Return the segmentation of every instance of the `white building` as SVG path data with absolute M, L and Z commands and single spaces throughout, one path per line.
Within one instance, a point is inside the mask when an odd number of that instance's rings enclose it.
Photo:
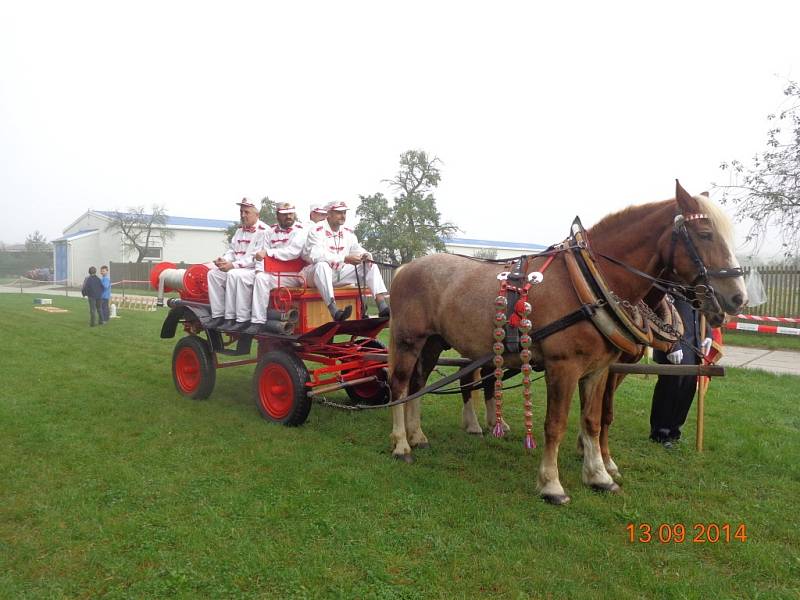
M 450 253 L 471 256 L 480 256 L 486 258 L 494 258 L 501 259 L 514 257 L 526 254 L 536 254 L 547 248 L 539 244 L 485 240 L 481 240 L 461 238 L 446 238 L 442 240 L 445 242 L 446 251 Z
M 138 257 L 138 253 L 124 245 L 121 233 L 116 229 L 109 230 L 108 226 L 113 222 L 113 212 L 89 210 L 64 230 L 62 237 L 52 241 L 54 248 L 54 269 L 56 281 L 68 280 L 69 285 L 80 285 L 91 266 L 99 267 L 110 262 L 134 262 Z M 174 234 L 165 240 L 161 234 L 161 228 L 154 228 L 146 261 L 163 261 L 193 263 L 207 262 L 223 253 L 227 245 L 225 231 L 235 221 L 179 217 L 168 217 L 165 228 Z
M 52 241 L 54 248 L 54 272 L 56 281 L 68 280 L 69 285 L 80 286 L 90 266 L 99 266 L 113 262 L 134 262 L 138 257 L 138 252 L 123 245 L 122 236 L 118 229 L 107 229 L 114 220 L 114 212 L 89 210 L 74 222 L 63 230 L 63 236 Z M 190 264 L 207 262 L 223 253 L 227 246 L 225 231 L 234 221 L 169 216 L 165 228 L 174 234 L 165 240 L 161 237 L 161 228 L 155 228 L 145 260 L 153 262 L 165 261 Z M 447 253 L 503 259 L 542 251 L 546 248 L 540 244 L 458 238 L 448 238 L 444 240 Z

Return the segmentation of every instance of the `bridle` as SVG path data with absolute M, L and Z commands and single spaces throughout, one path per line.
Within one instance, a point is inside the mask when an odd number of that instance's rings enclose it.
M 670 248 L 666 263 L 658 276 L 654 277 L 617 259 L 597 251 L 597 255 L 643 278 L 651 281 L 654 287 L 663 292 L 682 297 L 692 304 L 698 310 L 701 306 L 701 298 L 712 302 L 715 298 L 715 291 L 710 283 L 709 278 L 727 278 L 744 277 L 742 267 L 714 269 L 708 269 L 690 236 L 686 227 L 686 222 L 701 219 L 709 219 L 708 215 L 701 213 L 694 213 L 686 215 L 680 213 L 674 217 Z M 678 240 L 682 241 L 690 258 L 697 268 L 698 274 L 689 285 L 675 283 L 671 276 L 679 277 L 674 268 L 674 259 Z
M 702 219 L 709 219 L 708 215 L 701 213 L 694 213 L 686 215 L 680 213 L 674 217 L 669 254 L 664 271 L 668 273 L 674 273 L 674 257 L 678 240 L 682 241 L 687 253 L 697 268 L 698 274 L 690 284 L 697 296 L 704 296 L 711 299 L 714 294 L 714 289 L 709 282 L 710 278 L 718 278 L 722 279 L 729 278 L 743 277 L 744 273 L 741 267 L 715 269 L 709 269 L 701 258 L 697 249 L 689 234 L 686 226 L 686 222 Z

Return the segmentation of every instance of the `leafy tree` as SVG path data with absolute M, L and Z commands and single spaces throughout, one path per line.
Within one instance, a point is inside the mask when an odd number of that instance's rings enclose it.
M 46 237 L 37 230 L 35 232 L 27 236 L 25 242 L 25 250 L 28 252 L 46 252 L 51 250 L 51 245 L 47 242 Z
M 275 222 L 276 206 L 276 202 L 270 200 L 268 196 L 266 196 L 260 200 L 259 218 L 263 223 L 272 224 Z M 240 224 L 240 221 L 235 221 L 226 230 L 226 238 L 229 244 Z
M 391 203 L 380 193 L 361 197 L 361 204 L 356 212 L 360 220 L 355 230 L 365 248 L 371 251 L 376 258 L 404 264 L 433 250 L 444 251 L 443 237 L 450 237 L 459 230 L 455 224 L 447 222 L 442 223 L 432 191 L 438 186 L 441 176 L 438 166 L 441 162 L 437 157 L 430 158 L 424 150 L 409 150 L 400 156 L 400 169 L 395 177 L 386 181 L 398 194 Z
M 118 231 L 121 235 L 124 247 L 136 251 L 138 255 L 136 262 L 140 264 L 146 256 L 149 248 L 156 247 L 153 243 L 156 239 L 160 241 L 162 246 L 166 245 L 166 240 L 174 237 L 174 232 L 166 228 L 168 217 L 164 206 L 152 205 L 152 213 L 146 213 L 143 206 L 129 208 L 127 212 L 114 211 L 111 215 L 112 221 L 106 226 L 106 231 Z
M 789 107 L 776 114 L 771 114 L 766 118 L 774 124 L 767 132 L 767 149 L 754 157 L 750 167 L 737 160 L 722 163 L 720 168 L 733 172 L 732 184 L 714 186 L 723 190 L 722 203 L 729 202 L 735 206 L 737 221 L 750 220 L 752 224 L 747 239 L 757 245 L 766 239 L 768 228 L 776 228 L 779 232 L 785 256 L 800 254 L 800 87 L 797 82 L 790 82 L 784 91 Z

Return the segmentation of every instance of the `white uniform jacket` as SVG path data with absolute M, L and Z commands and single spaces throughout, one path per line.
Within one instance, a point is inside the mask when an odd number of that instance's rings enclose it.
M 254 253 L 262 250 L 265 251 L 267 256 L 284 261 L 292 260 L 300 258 L 307 239 L 308 230 L 304 224 L 295 224 L 287 229 L 283 229 L 277 224 L 268 228 L 263 237 L 259 239 L 258 245 L 255 249 Z
M 254 268 L 254 255 L 263 238 L 267 233 L 269 226 L 259 220 L 254 226 L 245 228 L 241 226 L 237 229 L 233 236 L 228 249 L 222 257 L 233 264 L 234 268 Z
M 308 236 L 302 255 L 303 259 L 310 263 L 327 262 L 333 270 L 341 270 L 345 263 L 345 257 L 351 255 L 360 256 L 365 253 L 369 254 L 360 244 L 353 230 L 345 226 L 340 227 L 338 232 L 333 232 L 327 220 L 318 223 L 309 231 Z

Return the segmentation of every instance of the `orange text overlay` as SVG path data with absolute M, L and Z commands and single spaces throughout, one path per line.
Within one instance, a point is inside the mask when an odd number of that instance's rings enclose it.
M 659 524 L 637 523 L 630 523 L 626 526 L 627 542 L 632 543 L 658 543 L 662 544 L 677 543 L 705 543 L 709 544 L 724 543 L 745 543 L 748 537 L 745 524 L 715 523 L 695 523 L 688 525 L 681 523 L 665 523 Z

